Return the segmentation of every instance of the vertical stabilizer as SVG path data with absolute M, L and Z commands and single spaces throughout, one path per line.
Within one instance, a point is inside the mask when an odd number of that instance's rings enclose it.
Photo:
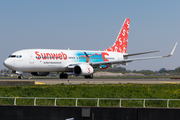
M 126 18 L 122 27 L 119 33 L 115 42 L 113 46 L 103 51 L 115 52 L 124 53 L 126 53 L 127 47 L 128 38 L 130 23 L 130 19 L 128 18 Z

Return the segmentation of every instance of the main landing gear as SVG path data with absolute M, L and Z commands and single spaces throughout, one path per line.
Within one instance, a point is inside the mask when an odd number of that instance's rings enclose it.
M 24 76 L 20 75 L 19 74 L 18 79 L 23 79 L 23 77 Z
M 93 78 L 93 74 L 86 76 L 84 76 L 86 80 L 87 79 L 92 79 Z
M 59 75 L 60 80 L 61 79 L 68 79 L 68 74 L 63 72 Z M 93 74 L 85 76 L 84 75 L 85 79 L 92 79 L 93 78 Z
M 67 79 L 68 78 L 68 74 L 64 73 L 63 71 L 59 76 L 60 79 Z

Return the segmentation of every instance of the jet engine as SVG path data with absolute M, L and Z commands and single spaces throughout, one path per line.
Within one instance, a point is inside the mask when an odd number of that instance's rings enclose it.
M 49 72 L 32 72 L 30 73 L 34 76 L 45 76 L 49 75 Z
M 77 65 L 75 66 L 73 72 L 74 70 L 74 74 L 79 75 L 89 75 L 93 74 L 94 70 L 92 66 L 88 64 L 79 64 L 81 65 Z

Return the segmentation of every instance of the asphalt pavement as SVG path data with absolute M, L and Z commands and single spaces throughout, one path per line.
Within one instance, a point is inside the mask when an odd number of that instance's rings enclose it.
M 129 83 L 144 84 L 178 84 L 180 83 L 180 79 L 172 79 L 166 78 L 168 79 L 163 78 L 159 79 L 50 79 L 52 78 L 44 79 L 37 79 L 33 78 L 31 79 L 23 79 L 23 81 L 26 80 L 30 80 L 35 81 L 35 84 L 63 84 L 61 83 L 68 84 L 116 84 L 121 83 L 125 84 Z M 19 81 L 19 79 L 0 79 L 1 81 L 14 80 Z

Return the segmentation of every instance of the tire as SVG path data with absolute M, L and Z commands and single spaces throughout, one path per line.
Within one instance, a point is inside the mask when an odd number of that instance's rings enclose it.
M 92 79 L 93 78 L 93 74 L 86 76 L 84 76 L 86 80 L 87 79 Z
M 18 76 L 18 79 L 23 79 L 23 77 L 22 76 Z
M 68 78 L 68 74 L 64 73 L 61 73 L 59 76 L 60 79 L 67 79 Z

